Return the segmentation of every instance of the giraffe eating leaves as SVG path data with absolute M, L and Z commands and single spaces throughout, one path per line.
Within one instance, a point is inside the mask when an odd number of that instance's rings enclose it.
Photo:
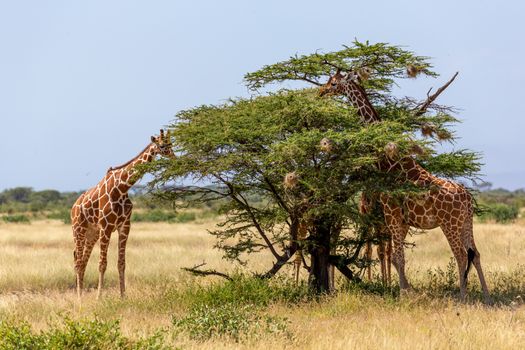
M 103 287 L 104 275 L 107 265 L 107 253 L 110 237 L 113 231 L 118 230 L 118 267 L 121 298 L 125 296 L 125 250 L 130 228 L 130 221 L 132 209 L 132 203 L 128 196 L 128 191 L 139 179 L 139 174 L 135 166 L 150 162 L 158 155 L 169 157 L 174 157 L 169 134 L 160 129 L 160 135 L 156 137 L 152 136 L 150 144 L 134 158 L 122 165 L 114 168 L 109 168 L 103 179 L 94 187 L 86 191 L 76 201 L 71 210 L 72 227 L 75 246 L 74 255 L 75 264 L 77 293 L 79 301 L 82 293 L 84 274 L 92 250 L 97 241 L 100 240 L 99 276 L 97 298 L 99 298 Z
M 423 229 L 431 229 L 439 226 L 447 239 L 458 265 L 460 285 L 460 296 L 463 301 L 466 296 L 467 275 L 472 262 L 476 268 L 486 302 L 490 302 L 489 293 L 480 262 L 480 255 L 474 243 L 473 230 L 473 198 L 466 188 L 456 182 L 435 177 L 423 168 L 411 157 L 403 157 L 397 160 L 395 152 L 389 151 L 384 161 L 380 161 L 379 168 L 384 171 L 401 173 L 405 180 L 428 190 L 419 195 L 402 198 L 393 198 L 385 193 L 380 193 L 380 200 L 385 218 L 385 223 L 392 237 L 394 247 L 392 260 L 399 276 L 401 289 L 409 289 L 409 284 L 405 275 L 404 241 L 410 226 Z M 354 107 L 364 123 L 380 122 L 379 115 L 371 104 L 365 91 L 359 84 L 359 75 L 354 72 L 350 72 L 345 75 L 339 69 L 320 90 L 320 95 L 335 94 L 341 94 L 346 96 Z

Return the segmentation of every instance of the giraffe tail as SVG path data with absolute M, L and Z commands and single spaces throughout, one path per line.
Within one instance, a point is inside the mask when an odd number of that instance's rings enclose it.
M 467 259 L 468 257 L 467 266 L 464 274 L 464 278 L 467 279 L 467 277 L 473 261 L 476 255 L 475 250 L 469 247 L 467 250 Z

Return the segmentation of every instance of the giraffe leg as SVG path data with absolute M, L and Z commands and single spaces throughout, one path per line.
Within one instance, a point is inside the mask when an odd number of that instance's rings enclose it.
M 478 275 L 483 292 L 484 298 L 485 303 L 490 304 L 492 303 L 488 288 L 482 269 L 480 259 L 480 255 L 475 246 L 473 249 L 475 253 L 475 255 L 473 261 L 475 267 Z
M 74 255 L 74 261 L 76 276 L 76 284 L 77 296 L 80 301 L 83 288 L 83 284 L 84 272 L 82 266 L 83 252 L 86 240 L 86 228 L 80 225 L 73 224 L 73 233 L 75 246 Z
M 377 254 L 380 262 L 381 268 L 381 274 L 382 282 L 383 286 L 386 286 L 387 273 L 386 272 L 386 264 L 385 247 L 385 243 L 384 241 L 380 241 L 377 247 Z
M 391 266 L 392 244 L 392 240 L 389 231 L 384 225 L 379 228 L 379 235 L 380 241 L 378 247 L 378 254 L 381 264 L 381 268 L 382 280 L 383 286 L 391 286 Z
M 83 289 L 83 281 L 85 272 L 92 250 L 98 239 L 98 231 L 93 229 L 88 228 L 86 231 L 85 242 L 82 254 L 81 255 L 79 270 L 81 276 L 82 284 L 81 289 Z
M 368 266 L 366 267 L 368 281 L 370 281 L 372 280 L 371 273 L 371 268 L 372 252 L 373 248 L 372 247 L 372 242 L 368 241 L 366 244 L 365 254 L 365 258 L 367 261 Z
M 390 286 L 391 286 L 391 268 L 392 260 L 391 262 L 392 250 L 392 241 L 391 237 L 389 237 L 386 246 L 386 263 L 387 281 L 387 285 Z
M 113 225 L 109 225 L 102 229 L 101 228 L 100 237 L 100 248 L 99 271 L 99 278 L 97 294 L 97 300 L 100 299 L 102 287 L 103 287 L 104 276 L 107 266 L 107 253 L 111 234 L 114 229 Z
M 299 278 L 300 270 L 302 262 L 302 254 L 301 250 L 297 250 L 296 255 L 294 262 L 294 276 L 296 285 L 300 284 L 299 283 Z
M 467 253 L 461 240 L 461 232 L 457 229 L 456 225 L 453 226 L 445 225 L 441 227 L 445 235 L 450 246 L 457 263 L 458 267 L 460 290 L 460 298 L 463 302 L 466 297 L 467 273 Z
M 405 270 L 404 244 L 404 241 L 408 232 L 408 226 L 404 225 L 400 225 L 394 229 L 393 236 L 393 263 L 398 273 L 400 281 L 400 289 L 409 289 L 410 285 L 406 277 Z
M 489 293 L 488 287 L 485 279 L 480 260 L 480 254 L 476 247 L 474 240 L 473 234 L 473 230 L 472 217 L 467 219 L 464 225 L 464 231 L 463 233 L 465 238 L 464 241 L 465 248 L 467 249 L 467 252 L 471 251 L 474 255 L 472 261 L 476 269 L 480 282 L 484 296 L 485 303 L 491 304 L 491 299 Z
M 403 222 L 403 218 L 401 208 L 397 207 L 392 209 L 384 207 L 385 221 L 391 235 L 393 243 L 393 257 L 392 261 L 399 275 L 400 287 L 401 290 L 405 290 L 410 288 L 410 285 L 407 280 L 405 274 L 404 241 L 408 232 L 408 226 Z
M 119 236 L 118 245 L 118 266 L 119 276 L 120 292 L 121 298 L 125 298 L 125 261 L 126 245 L 130 229 L 130 217 L 128 217 L 122 225 L 118 229 Z
M 98 240 L 98 236 L 99 232 L 96 230 L 91 229 L 87 231 L 86 240 L 86 241 L 82 257 L 82 266 L 83 270 L 85 270 L 91 254 L 94 246 Z

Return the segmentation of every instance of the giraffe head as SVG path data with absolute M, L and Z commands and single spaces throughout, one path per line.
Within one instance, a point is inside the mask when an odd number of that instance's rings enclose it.
M 151 136 L 151 141 L 154 145 L 154 153 L 170 158 L 174 158 L 175 156 L 172 147 L 171 139 L 170 138 L 169 131 L 165 133 L 161 128 L 159 136 Z
M 347 83 L 350 81 L 356 82 L 359 78 L 358 74 L 352 71 L 351 71 L 346 74 L 341 73 L 341 69 L 338 69 L 335 74 L 330 77 L 327 83 L 321 86 L 319 94 L 320 96 L 338 94 L 344 94 L 344 89 Z

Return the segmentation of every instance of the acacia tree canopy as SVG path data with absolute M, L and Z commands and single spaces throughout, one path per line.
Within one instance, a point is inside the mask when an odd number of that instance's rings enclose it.
M 211 233 L 217 237 L 217 247 L 223 250 L 226 258 L 244 262 L 247 255 L 269 249 L 275 257 L 275 264 L 267 271 L 259 271 L 260 276 L 272 277 L 297 249 L 304 248 L 313 259 L 324 251 L 326 262 L 337 266 L 346 277 L 353 278 L 356 272 L 365 265 L 357 253 L 368 238 L 366 233 L 371 219 L 360 216 L 357 203 L 361 191 L 386 192 L 402 197 L 422 190 L 404 182 L 396 174 L 380 172 L 377 165 L 385 155 L 385 145 L 392 142 L 398 146 L 399 156 L 410 156 L 415 144 L 423 151 L 419 158 L 420 163 L 434 174 L 453 178 L 474 176 L 479 169 L 478 154 L 466 150 L 437 154 L 434 150 L 439 138 L 424 138 L 419 134 L 422 125 L 430 124 L 451 139 L 453 134 L 450 128 L 456 120 L 448 111 L 447 107 L 430 108 L 422 114 L 414 113 L 415 104 L 412 99 L 398 100 L 389 95 L 395 79 L 404 77 L 407 64 L 416 65 L 423 74 L 434 75 L 426 58 L 387 44 L 370 45 L 356 42 L 351 46 L 332 53 L 292 57 L 287 61 L 268 66 L 244 76 L 249 88 L 256 89 L 268 84 L 289 80 L 306 80 L 316 84 L 340 67 L 347 69 L 370 68 L 372 73 L 365 87 L 375 98 L 382 122 L 363 126 L 354 108 L 338 97 L 319 97 L 316 89 L 283 90 L 246 99 L 233 99 L 221 105 L 205 105 L 179 112 L 170 127 L 178 157 L 171 160 L 160 160 L 146 168 L 156 175 L 151 185 L 157 188 L 158 196 L 173 203 L 175 207 L 182 207 L 192 202 L 220 201 L 223 219 Z M 297 241 L 298 225 L 300 221 L 309 222 L 309 238 L 304 242 Z M 297 185 L 290 189 L 285 186 L 282 180 L 291 172 L 297 178 Z M 311 265 L 311 285 L 320 292 L 327 288 L 315 283 L 316 277 Z M 329 149 L 321 146 L 322 139 L 331 141 Z M 254 201 L 255 196 L 263 201 Z

